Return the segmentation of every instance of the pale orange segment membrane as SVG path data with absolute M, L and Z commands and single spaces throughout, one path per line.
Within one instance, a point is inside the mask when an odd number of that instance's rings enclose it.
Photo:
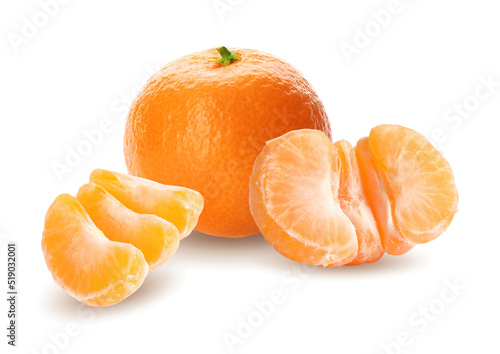
M 107 306 L 115 304 L 125 299 L 137 290 L 142 284 L 148 272 L 149 268 L 141 251 L 131 244 L 111 241 L 97 228 L 78 200 L 67 194 L 62 194 L 56 198 L 47 212 L 42 240 L 42 248 L 47 266 L 57 284 L 77 300 L 92 306 Z
M 150 270 L 156 269 L 173 255 L 178 247 L 180 238 L 177 228 L 171 223 L 155 215 L 149 214 L 139 214 L 127 208 L 115 198 L 101 187 L 93 184 L 86 184 L 80 188 L 76 197 L 88 213 L 95 224 L 105 235 L 109 240 L 130 243 L 136 247 L 144 254 L 145 258 L 149 265 Z
M 362 186 L 360 171 L 357 162 L 354 148 L 344 139 L 333 144 L 336 149 L 340 159 L 340 165 L 341 169 L 340 180 L 339 199 L 341 208 L 353 224 L 355 228 L 358 241 L 358 251 L 356 256 L 351 262 L 345 265 L 356 265 L 375 262 L 381 258 L 384 254 L 376 222 L 369 205 Z
M 365 192 L 368 204 L 375 218 L 383 248 L 388 253 L 392 255 L 401 255 L 409 251 L 414 247 L 414 243 L 404 238 L 398 227 L 397 222 L 394 215 L 392 206 L 394 205 L 391 192 L 388 188 L 380 170 L 369 149 L 368 142 L 368 138 L 363 138 L 358 141 L 355 152 L 362 180 L 363 188 Z
M 139 214 L 153 214 L 174 224 L 178 230 L 181 239 L 189 235 L 196 225 L 203 208 L 204 202 L 202 195 L 194 190 L 182 187 L 164 185 L 159 183 L 142 178 L 120 173 L 100 169 L 96 169 L 91 173 L 90 182 L 102 187 L 128 208 Z
M 351 262 L 357 253 L 358 243 L 354 226 L 342 210 L 339 201 L 340 160 L 333 145 L 325 134 L 319 131 L 306 129 L 287 133 L 280 137 L 267 142 L 263 150 L 256 160 L 250 182 L 250 206 L 252 214 L 264 237 L 279 253 L 290 259 L 307 264 L 326 266 L 338 266 Z

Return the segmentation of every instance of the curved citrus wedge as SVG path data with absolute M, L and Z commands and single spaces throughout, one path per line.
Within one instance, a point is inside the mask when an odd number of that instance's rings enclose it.
M 368 203 L 362 185 L 360 173 L 354 149 L 345 139 L 334 143 L 335 147 L 340 159 L 340 169 L 341 167 L 339 198 L 341 208 L 353 224 L 355 228 L 358 241 L 358 252 L 355 258 L 351 262 L 345 265 L 356 265 L 375 262 L 383 256 L 384 252 L 382 247 L 376 222 Z
M 73 197 L 67 194 L 62 194 L 56 198 L 47 212 L 42 241 L 42 248 L 47 266 L 57 284 L 76 299 L 89 305 L 98 306 L 107 306 L 115 304 L 125 299 L 139 288 L 143 282 L 148 272 L 148 266 L 142 253 L 137 248 L 130 244 L 110 241 L 104 235 L 94 224 L 80 203 Z
M 155 215 L 149 214 L 139 214 L 129 209 L 122 204 L 115 198 L 101 187 L 93 184 L 85 184 L 80 188 L 76 197 L 89 215 L 97 227 L 103 232 L 106 237 L 112 241 L 124 242 L 129 243 L 138 248 L 144 255 L 150 270 L 157 268 L 173 255 L 177 249 L 180 240 L 177 228 L 171 223 Z
M 368 140 L 368 147 L 365 151 L 377 165 L 380 172 L 379 176 L 390 198 L 390 208 L 395 227 L 409 243 L 419 244 L 428 242 L 436 238 L 448 227 L 457 211 L 458 195 L 451 167 L 438 150 L 422 135 L 411 129 L 396 125 L 379 125 L 371 130 Z
M 341 208 L 339 198 L 340 168 L 340 159 L 333 145 L 325 134 L 316 130 L 305 129 L 290 132 L 267 142 L 263 150 L 255 161 L 250 183 L 250 206 L 252 214 L 264 237 L 279 253 L 293 260 L 313 265 L 330 266 L 339 266 L 352 261 L 358 251 L 358 245 L 355 228 Z
M 124 174 L 100 169 L 95 169 L 90 176 L 90 182 L 102 187 L 128 208 L 140 214 L 153 214 L 174 224 L 178 230 L 181 239 L 189 235 L 196 225 L 200 214 L 203 208 L 203 198 L 201 194 L 193 190 L 182 187 L 164 185 L 145 179 Z
M 368 142 L 368 138 L 363 138 L 358 141 L 356 148 L 356 154 L 362 178 L 363 185 L 369 205 L 377 222 L 379 233 L 384 250 L 391 255 L 401 255 L 406 253 L 414 247 L 414 243 L 410 242 L 404 238 L 396 224 L 396 220 L 391 207 L 394 202 L 393 196 L 389 190 L 381 171 L 373 157 L 369 149 Z

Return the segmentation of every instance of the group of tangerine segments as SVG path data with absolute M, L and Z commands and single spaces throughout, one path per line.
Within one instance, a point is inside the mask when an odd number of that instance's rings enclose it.
M 345 141 L 331 142 L 323 132 L 316 130 L 296 130 L 268 142 L 256 160 L 250 182 L 250 206 L 252 214 L 264 237 L 279 253 L 292 260 L 308 264 L 328 267 L 376 262 L 386 252 L 392 255 L 402 255 L 418 244 L 429 242 L 446 230 L 457 211 L 458 194 L 450 165 L 425 137 L 411 129 L 396 125 L 380 125 L 372 129 L 368 137 L 360 139 L 355 148 Z
M 77 300 L 92 306 L 108 306 L 124 300 L 140 287 L 149 271 L 158 267 L 173 255 L 177 249 L 180 240 L 189 235 L 196 225 L 204 203 L 203 198 L 200 193 L 186 188 L 162 185 L 148 180 L 119 173 L 99 169 L 93 171 L 90 177 L 90 183 L 83 185 L 79 190 L 76 198 L 68 194 L 59 195 L 52 204 L 47 212 L 42 240 L 42 248 L 46 263 L 56 283 Z
M 426 138 L 411 129 L 395 125 L 380 125 L 372 129 L 368 137 L 360 139 L 355 148 L 343 140 L 333 143 L 322 131 L 306 129 L 292 131 L 268 142 L 255 161 L 250 181 L 250 208 L 255 221 L 266 240 L 281 254 L 292 260 L 307 264 L 328 267 L 369 263 L 379 260 L 385 252 L 394 255 L 405 254 L 416 244 L 426 243 L 436 238 L 448 227 L 457 211 L 458 196 L 452 171 L 448 163 Z M 175 253 L 181 239 L 189 235 L 196 225 L 204 204 L 202 194 L 187 188 L 164 185 L 145 179 L 99 169 L 92 172 L 89 183 L 82 186 L 75 198 L 68 194 L 59 195 L 47 211 L 42 241 L 42 247 L 47 265 L 57 283 L 77 300 L 93 306 L 110 306 L 126 298 L 140 287 L 149 271 L 161 265 Z

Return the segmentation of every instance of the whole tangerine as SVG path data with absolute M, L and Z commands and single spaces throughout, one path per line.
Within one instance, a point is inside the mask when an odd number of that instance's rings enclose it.
M 234 238 L 248 236 L 259 232 L 249 209 L 249 181 L 255 159 L 267 141 L 290 131 L 300 129 L 319 129 L 331 137 L 330 125 L 323 105 L 308 81 L 290 64 L 270 54 L 250 49 L 228 49 L 224 46 L 190 54 L 167 64 L 148 81 L 131 106 L 126 125 L 124 143 L 124 154 L 129 173 L 164 184 L 182 186 L 199 191 L 205 197 L 205 206 L 195 230 L 211 235 Z

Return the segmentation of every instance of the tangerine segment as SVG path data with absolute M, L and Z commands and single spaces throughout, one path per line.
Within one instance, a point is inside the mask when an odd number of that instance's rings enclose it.
M 341 209 L 347 216 L 353 224 L 355 228 L 358 242 L 358 251 L 356 256 L 351 262 L 345 265 L 356 265 L 375 262 L 381 258 L 384 254 L 376 222 L 368 203 L 362 185 L 360 173 L 354 149 L 347 141 L 343 140 L 333 143 L 336 149 L 340 159 L 340 182 L 339 197 Z
M 395 217 L 391 205 L 394 205 L 394 200 L 380 169 L 377 164 L 369 149 L 368 142 L 368 138 L 363 138 L 358 141 L 355 152 L 362 180 L 363 189 L 364 189 L 368 203 L 376 221 L 383 248 L 386 252 L 392 255 L 401 255 L 406 253 L 414 247 L 414 243 L 406 240 L 400 231 Z
M 104 235 L 95 225 L 78 200 L 67 194 L 62 194 L 57 197 L 48 210 L 46 217 L 42 240 L 42 248 L 47 266 L 57 284 L 72 296 L 78 300 L 92 306 L 107 306 L 115 304 L 125 299 L 137 290 L 142 284 L 148 272 L 148 266 L 141 251 L 132 245 L 108 240 Z
M 313 265 L 332 266 L 339 266 L 352 261 L 358 251 L 358 243 L 354 226 L 342 210 L 339 201 L 339 182 L 340 178 L 339 157 L 328 137 L 321 131 L 305 129 L 290 132 L 267 142 L 263 150 L 256 159 L 250 181 L 250 207 L 252 214 L 264 237 L 279 253 L 293 260 Z
M 90 182 L 102 187 L 128 208 L 140 214 L 153 214 L 174 224 L 178 230 L 181 239 L 189 235 L 196 225 L 204 204 L 202 195 L 195 191 L 187 188 L 174 186 L 169 186 L 154 182 L 143 178 L 131 176 L 117 172 L 113 172 L 101 169 L 96 169 L 91 173 Z
M 392 211 L 400 231 L 408 241 L 419 244 L 428 242 L 434 239 L 444 232 L 451 222 L 458 208 L 458 194 L 450 165 L 425 137 L 411 129 L 396 125 L 379 125 L 371 130 L 368 140 L 370 151 L 380 168 L 384 182 L 388 186 L 389 195 L 393 196 Z
M 104 234 L 109 240 L 129 243 L 138 248 L 144 255 L 150 270 L 154 269 L 162 264 L 174 254 L 178 247 L 180 238 L 177 228 L 171 223 L 155 215 L 149 214 L 138 214 L 126 207 L 110 194 L 101 187 L 93 184 L 85 184 L 80 188 L 76 197 L 85 209 L 95 224 Z

